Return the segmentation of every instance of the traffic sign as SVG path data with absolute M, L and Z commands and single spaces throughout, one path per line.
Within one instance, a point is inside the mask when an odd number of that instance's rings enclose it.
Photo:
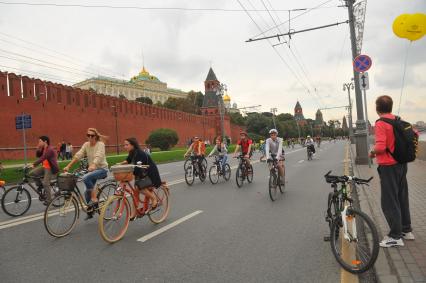
M 372 61 L 370 57 L 366 55 L 359 55 L 354 59 L 353 64 L 355 71 L 360 72 L 365 72 L 369 70 L 372 64 Z
M 22 114 L 15 117 L 15 125 L 17 130 L 21 129 L 25 129 L 32 128 L 32 120 L 31 115 L 26 114 Z
M 369 88 L 369 77 L 368 72 L 363 72 L 365 73 L 361 73 L 359 77 L 359 82 L 361 90 L 368 90 Z

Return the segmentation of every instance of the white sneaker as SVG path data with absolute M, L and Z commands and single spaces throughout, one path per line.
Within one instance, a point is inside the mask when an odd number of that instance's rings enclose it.
M 385 236 L 383 240 L 379 243 L 380 246 L 385 248 L 401 246 L 404 246 L 404 243 L 402 239 L 395 239 L 388 236 Z
M 402 235 L 404 240 L 415 240 L 415 237 L 413 233 L 411 232 L 404 233 L 403 231 Z

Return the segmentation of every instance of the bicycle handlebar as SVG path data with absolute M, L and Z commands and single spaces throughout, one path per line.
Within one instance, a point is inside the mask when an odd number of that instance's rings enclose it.
M 368 178 L 370 179 L 363 179 L 353 176 L 349 176 L 345 175 L 341 176 L 330 175 L 330 174 L 332 171 L 331 170 L 326 174 L 324 176 L 326 179 L 327 184 L 328 183 L 346 183 L 352 181 L 356 183 L 357 184 L 363 184 L 368 185 L 368 183 L 374 178 L 372 177 Z

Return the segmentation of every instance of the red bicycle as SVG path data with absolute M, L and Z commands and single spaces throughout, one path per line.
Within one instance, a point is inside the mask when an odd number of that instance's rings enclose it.
M 117 165 L 111 167 L 111 172 L 114 174 L 114 178 L 120 183 L 113 196 L 109 197 L 102 209 L 99 216 L 98 226 L 101 236 L 106 242 L 113 243 L 118 241 L 125 235 L 130 221 L 147 216 L 151 222 L 158 224 L 162 222 L 167 218 L 170 209 L 169 198 L 169 190 L 165 181 L 159 188 L 151 187 L 145 189 L 151 191 L 157 201 L 156 207 L 152 207 L 151 199 L 146 195 L 141 199 L 139 189 L 132 186 L 131 182 L 134 178 L 133 171 L 134 167 L 145 168 L 149 167 L 146 165 Z

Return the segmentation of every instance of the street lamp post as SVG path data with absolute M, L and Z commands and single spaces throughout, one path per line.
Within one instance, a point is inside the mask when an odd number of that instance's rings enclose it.
M 223 95 L 226 90 L 227 92 L 227 85 L 225 84 L 220 83 L 217 88 L 216 90 L 216 94 L 218 97 L 219 111 L 221 123 L 221 133 L 223 142 L 226 143 L 226 135 L 224 125 L 224 118 L 225 112 L 223 99 Z
M 116 152 L 118 156 L 119 154 L 119 146 L 118 129 L 118 118 L 117 107 L 114 105 L 110 107 L 114 109 L 115 124 L 116 140 Z
M 276 128 L 277 130 L 275 119 L 275 113 L 277 112 L 277 108 L 271 108 L 271 110 L 270 110 L 273 115 L 272 117 L 275 130 Z
M 353 134 L 353 130 L 352 113 L 352 104 L 350 92 L 351 89 L 354 90 L 354 85 L 353 80 L 352 78 L 352 82 L 343 84 L 343 91 L 347 90 L 348 94 L 349 104 L 349 120 L 349 134 L 351 142 L 351 144 L 354 144 L 355 142 Z

